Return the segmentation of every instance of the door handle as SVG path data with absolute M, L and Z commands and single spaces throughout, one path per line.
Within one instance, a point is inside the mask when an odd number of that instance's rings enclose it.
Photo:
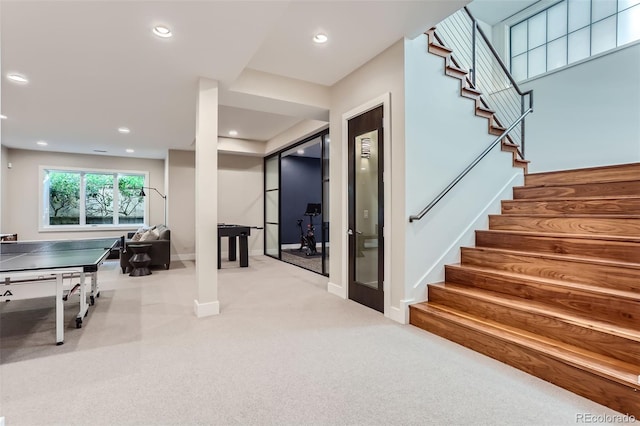
M 357 231 L 355 232 L 359 235 L 360 235 L 364 234 L 360 231 Z

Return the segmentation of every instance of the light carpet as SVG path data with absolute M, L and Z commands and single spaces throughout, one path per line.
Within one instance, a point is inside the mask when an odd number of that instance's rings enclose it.
M 491 359 L 409 325 L 401 325 L 368 308 L 326 292 L 327 278 L 264 256 L 251 257 L 249 268 L 238 268 L 236 262 L 224 262 L 219 274 L 220 315 L 199 319 L 194 316 L 195 278 L 193 262 L 174 263 L 169 271 L 157 270 L 147 277 L 130 277 L 121 273 L 116 262 L 108 262 L 100 272 L 101 295 L 80 329 L 74 327 L 74 310 L 66 310 L 65 345 L 54 346 L 53 299 L 11 302 L 0 310 L 0 413 L 8 426 L 25 425 L 575 425 L 579 415 L 614 415 L 618 413 Z

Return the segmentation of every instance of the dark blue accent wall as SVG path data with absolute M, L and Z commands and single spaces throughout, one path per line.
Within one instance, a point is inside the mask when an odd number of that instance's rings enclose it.
M 281 230 L 281 244 L 294 244 L 300 242 L 300 233 L 297 223 L 297 219 L 304 219 L 303 228 L 306 232 L 306 227 L 309 222 L 309 217 L 304 215 L 308 203 L 321 203 L 321 159 L 295 156 L 288 156 L 281 159 L 281 201 L 280 208 L 281 220 L 280 224 Z M 312 219 L 316 230 L 316 240 L 320 242 L 320 232 L 321 216 L 317 216 Z

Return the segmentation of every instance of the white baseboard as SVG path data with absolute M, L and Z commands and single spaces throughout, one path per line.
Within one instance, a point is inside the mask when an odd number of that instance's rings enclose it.
M 198 300 L 194 300 L 194 310 L 196 317 L 200 318 L 209 316 L 218 315 L 220 312 L 220 308 L 219 301 L 203 303 L 199 303 Z
M 195 261 L 196 259 L 195 253 L 187 253 L 185 254 L 175 254 L 171 255 L 171 261 Z M 263 249 L 256 249 L 258 250 L 253 250 L 249 252 L 249 256 L 260 256 L 264 254 Z M 222 259 L 228 258 L 228 252 L 223 251 L 221 254 Z
M 416 302 L 412 299 L 406 299 L 400 301 L 401 307 L 391 307 L 388 313 L 387 317 L 392 320 L 393 320 L 402 324 L 409 324 L 409 305 Z
M 327 286 L 327 290 L 329 293 L 345 299 L 347 298 L 347 293 L 346 288 L 330 282 L 328 282 Z
M 186 254 L 175 254 L 171 255 L 171 261 L 195 261 L 196 258 L 195 253 L 188 253 Z

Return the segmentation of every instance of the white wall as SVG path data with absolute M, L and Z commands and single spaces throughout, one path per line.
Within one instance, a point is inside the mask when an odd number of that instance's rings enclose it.
M 238 224 L 252 226 L 264 226 L 264 189 L 263 158 L 237 155 L 219 154 L 218 159 L 218 219 L 220 223 Z M 251 255 L 264 254 L 264 230 L 252 229 L 249 239 L 249 251 Z M 223 257 L 228 252 L 228 245 L 223 240 L 222 249 Z
M 529 171 L 534 172 L 605 165 L 640 161 L 640 62 L 640 42 L 632 45 L 541 77 L 530 80 L 521 86 L 525 90 L 533 89 L 534 93 L 534 112 L 526 119 L 526 157 L 531 160 Z
M 263 215 L 264 207 L 263 158 L 243 155 L 218 154 L 218 222 L 223 223 L 230 223 L 254 226 L 262 226 L 264 222 Z M 182 260 L 195 259 L 195 152 L 191 151 L 170 150 L 168 158 L 169 164 L 169 180 L 168 187 L 171 194 L 170 214 L 173 254 Z M 263 254 L 263 230 L 252 229 L 249 239 L 249 250 L 251 255 Z M 222 251 L 224 257 L 227 253 L 227 246 L 223 240 Z
M 6 229 L 6 221 L 4 213 L 4 207 L 8 205 L 7 179 L 8 171 L 8 148 L 2 145 L 0 153 L 0 221 L 0 233 L 9 233 Z
M 385 217 L 385 225 L 393 228 L 392 235 L 385 242 L 392 254 L 391 259 L 387 259 L 390 270 L 390 282 L 386 283 L 385 291 L 390 298 L 390 305 L 385 315 L 395 317 L 404 295 L 404 230 L 405 222 L 404 199 L 404 96 L 403 41 L 401 40 L 336 84 L 331 89 L 330 132 L 331 138 L 330 161 L 330 237 L 331 245 L 329 290 L 334 294 L 347 295 L 346 259 L 347 253 L 346 239 L 347 225 L 345 212 L 348 207 L 343 191 L 347 184 L 347 177 L 345 171 L 346 160 L 343 156 L 343 144 L 347 144 L 347 135 L 343 134 L 342 115 L 386 93 L 390 93 L 391 104 L 390 111 L 384 111 L 391 116 L 391 139 L 384 142 L 391 145 L 391 170 L 386 170 L 386 178 L 390 180 L 392 187 L 392 197 L 384 201 L 392 206 L 391 217 Z
M 488 134 L 488 120 L 474 115 L 475 101 L 460 96 L 460 81 L 444 75 L 444 60 L 438 56 L 426 53 L 427 39 L 425 35 L 405 42 L 406 156 L 406 216 L 417 214 L 426 206 L 481 153 L 496 137 Z M 426 284 L 444 279 L 444 264 L 459 262 L 459 246 L 474 245 L 474 230 L 488 227 L 488 213 L 498 213 L 500 197 L 511 198 L 511 185 L 522 183 L 522 169 L 512 168 L 512 153 L 502 152 L 498 145 L 453 189 L 422 220 L 407 224 L 405 255 L 406 299 L 401 307 L 406 316 L 406 305 L 426 299 Z
M 84 231 L 62 232 L 52 231 L 38 232 L 39 204 L 39 166 L 71 167 L 89 169 L 132 170 L 149 172 L 149 186 L 157 188 L 160 192 L 165 193 L 164 180 L 164 160 L 159 160 L 106 156 L 58 153 L 30 150 L 8 149 L 6 159 L 3 155 L 3 162 L 12 162 L 12 168 L 6 170 L 4 186 L 2 191 L 3 203 L 3 232 L 18 233 L 19 240 L 36 240 L 74 238 L 87 238 L 105 236 L 121 236 L 126 231 Z M 161 224 L 164 217 L 164 200 L 153 191 L 149 191 L 147 199 L 150 204 L 150 224 Z
M 172 249 L 172 256 L 182 260 L 195 260 L 195 151 L 169 150 L 167 159 L 168 165 L 168 179 L 167 188 L 169 195 L 169 225 L 171 229 Z

